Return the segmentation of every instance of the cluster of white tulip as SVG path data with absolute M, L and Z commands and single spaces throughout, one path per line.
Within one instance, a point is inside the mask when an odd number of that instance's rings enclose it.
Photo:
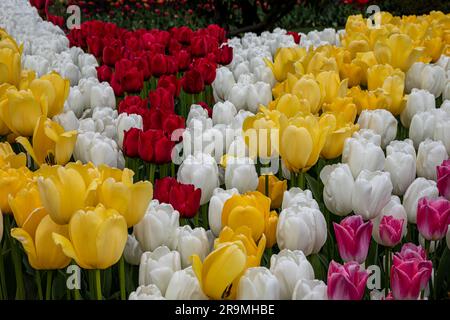
M 320 31 L 316 30 L 309 31 L 307 34 L 299 33 L 300 37 L 300 46 L 308 48 L 312 46 L 314 48 L 325 45 L 331 45 L 340 46 L 340 35 L 346 32 L 344 29 L 336 31 L 334 28 L 326 28 Z
M 61 76 L 70 80 L 71 89 L 64 105 L 64 112 L 52 119 L 63 126 L 65 130 L 78 130 L 78 138 L 74 154 L 74 158 L 83 162 L 93 162 L 96 166 L 103 163 L 110 166 L 124 168 L 124 158 L 121 151 L 123 139 L 123 131 L 133 127 L 142 128 L 142 120 L 140 116 L 118 116 L 116 109 L 116 98 L 110 85 L 105 82 L 101 83 L 98 81 L 96 68 L 99 64 L 93 55 L 85 53 L 81 48 L 75 47 L 69 48 L 69 41 L 64 32 L 57 26 L 42 19 L 35 8 L 30 5 L 28 1 L 16 0 L 0 1 L 0 28 L 4 28 L 17 42 L 23 44 L 22 64 L 24 68 L 34 70 L 38 77 L 54 71 L 58 72 Z

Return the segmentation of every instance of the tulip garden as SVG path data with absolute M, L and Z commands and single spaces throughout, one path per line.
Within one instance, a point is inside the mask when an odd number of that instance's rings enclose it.
M 372 20 L 361 14 L 345 16 L 343 27 L 299 32 L 276 27 L 259 33 L 243 32 L 231 37 L 223 25 L 164 27 L 164 23 L 131 28 L 107 20 L 92 10 L 93 2 L 69 1 L 82 7 L 81 25 L 67 29 L 64 18 L 50 13 L 50 1 L 0 0 L 0 300 L 410 300 L 449 300 L 450 292 L 450 14 L 435 10 L 423 15 L 398 16 L 382 10 Z M 154 1 L 132 1 L 136 15 L 152 6 Z M 102 1 L 120 11 L 125 1 Z

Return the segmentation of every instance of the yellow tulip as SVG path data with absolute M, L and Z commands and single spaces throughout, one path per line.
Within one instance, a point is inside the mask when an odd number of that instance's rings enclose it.
M 265 237 L 266 235 L 266 248 L 272 248 L 274 244 L 275 245 L 277 241 L 276 237 L 276 233 L 278 221 L 278 215 L 276 211 L 271 211 L 268 219 L 266 222 Z
M 404 88 L 405 84 L 404 77 L 404 73 L 403 76 L 398 75 L 394 75 L 387 78 L 384 82 L 383 87 L 383 91 L 387 97 L 387 108 L 394 116 L 398 116 L 403 110 L 406 105 L 406 99 L 404 96 Z
M 11 88 L 6 91 L 6 97 L 0 101 L 0 116 L 3 121 L 11 131 L 18 135 L 28 137 L 32 136 L 37 123 L 41 116 L 46 116 L 48 105 L 46 100 L 43 96 L 39 101 L 30 90 L 23 90 L 19 91 L 15 88 Z
M 235 231 L 230 228 L 226 226 L 221 230 L 218 238 L 216 238 L 214 244 L 214 248 L 218 249 L 217 248 L 224 243 L 234 242 L 237 241 L 241 241 L 244 246 L 246 250 L 247 260 L 246 268 L 247 268 L 260 266 L 260 262 L 266 247 L 266 239 L 264 235 L 260 239 L 257 244 L 253 238 L 252 239 L 251 231 L 248 227 L 244 226 L 240 227 Z
M 22 153 L 17 154 L 14 152 L 11 146 L 8 142 L 2 142 L 4 143 L 0 143 L 0 168 L 8 167 L 17 169 L 26 166 L 27 162 L 26 154 L 21 152 Z
M 206 257 L 202 263 L 198 255 L 192 255 L 193 262 L 192 266 L 204 294 L 213 299 L 236 299 L 237 286 L 241 277 L 247 268 L 247 256 L 245 247 L 241 241 L 223 243 L 219 246 Z
M 352 97 L 346 97 L 342 98 L 338 97 L 330 104 L 324 104 L 322 109 L 324 113 L 330 113 L 334 115 L 336 119 L 337 126 L 341 126 L 347 123 L 354 123 L 357 115 L 357 108 L 353 101 Z
M 19 83 L 21 72 L 21 58 L 20 53 L 15 51 L 10 48 L 4 47 L 6 48 L 0 48 L 0 84 L 6 83 L 11 84 L 17 86 Z
M 362 68 L 358 65 L 354 63 L 346 63 L 341 66 L 340 70 L 339 75 L 341 79 L 347 79 L 348 83 L 348 86 L 351 87 L 359 85 L 363 83 L 364 76 L 364 72 Z
M 353 98 L 353 100 L 358 110 L 359 115 L 363 110 L 386 109 L 388 104 L 387 98 L 383 90 L 379 89 L 372 91 L 362 90 L 359 86 L 349 89 L 348 96 Z
M 328 57 L 325 53 L 321 52 L 318 52 L 314 53 L 311 59 L 308 63 L 306 69 L 306 73 L 316 75 L 324 71 L 331 71 L 338 72 L 338 66 L 335 58 L 333 57 Z
M 19 47 L 16 42 L 4 29 L 0 28 L 0 49 L 7 48 L 8 48 L 20 54 L 22 53 L 22 46 Z
M 79 266 L 85 269 L 106 269 L 117 263 L 121 256 L 125 247 L 128 235 L 126 222 L 123 216 L 113 209 L 107 209 L 101 204 L 94 208 L 92 207 L 77 211 L 71 218 L 68 226 L 69 232 L 69 238 L 65 235 L 54 232 L 53 237 L 54 242 L 61 247 L 65 255 L 75 260 Z
M 109 208 L 114 208 L 126 219 L 128 228 L 132 227 L 142 219 L 151 200 L 153 195 L 153 188 L 151 182 L 147 181 L 141 181 L 133 184 L 133 177 L 134 173 L 128 169 L 124 169 L 121 180 L 117 181 L 112 177 L 108 178 L 104 181 L 99 189 L 99 201 Z
M 73 168 L 67 167 L 67 168 L 58 166 L 53 173 L 46 176 L 41 176 L 37 178 L 39 194 L 44 207 L 54 221 L 59 224 L 67 224 L 75 212 L 86 207 L 94 204 L 97 186 L 96 180 L 87 185 L 82 174 Z
M 31 145 L 28 139 L 24 137 L 19 137 L 15 140 L 20 144 L 21 144 L 34 160 L 38 166 L 45 163 L 50 164 L 61 164 L 63 165 L 70 161 L 75 145 L 77 137 L 77 131 L 65 131 L 63 127 L 57 123 L 43 116 L 39 118 L 34 131 L 32 140 L 33 144 Z
M 356 56 L 352 62 L 352 64 L 353 64 L 360 67 L 362 71 L 361 85 L 367 85 L 367 71 L 370 67 L 375 65 L 378 64 L 377 60 L 373 51 L 369 51 L 367 52 L 362 52 L 356 53 Z M 353 86 L 349 84 L 350 88 L 351 87 Z
M 52 235 L 56 233 L 67 238 L 68 234 L 68 225 L 58 225 L 51 219 L 49 215 L 45 215 L 38 224 L 34 235 L 29 234 L 25 229 L 19 228 L 13 228 L 11 231 L 11 236 L 21 242 L 25 251 L 27 254 L 29 263 L 34 269 L 41 270 L 48 270 L 61 269 L 67 267 L 71 260 L 71 259 L 64 254 L 62 249 L 54 243 Z
M 321 152 L 321 156 L 326 159 L 333 159 L 338 157 L 342 154 L 345 140 L 348 138 L 350 138 L 355 131 L 359 130 L 359 125 L 357 124 L 349 123 L 340 127 L 339 127 L 334 130 L 329 132 L 327 136 L 325 144 Z
M 31 70 L 22 70 L 19 86 L 19 90 L 26 90 L 30 88 L 30 84 L 36 79 L 36 75 L 35 71 Z
M 368 68 L 367 72 L 368 82 L 368 90 L 375 90 L 383 87 L 385 80 L 389 77 L 394 76 L 398 76 L 404 79 L 405 75 L 400 69 L 394 69 L 391 65 L 385 64 L 378 64 Z
M 41 202 L 39 192 L 36 183 L 30 182 L 14 195 L 9 195 L 8 201 L 15 220 L 18 227 L 22 228 L 25 231 L 34 239 L 36 229 L 40 222 L 47 214 L 47 213 Z
M 315 114 L 319 111 L 323 100 L 321 88 L 319 84 L 316 80 L 313 75 L 305 75 L 298 80 L 292 87 L 291 93 L 295 95 L 300 99 L 304 99 L 304 100 L 308 101 L 311 113 Z
M 300 57 L 306 55 L 306 50 L 303 48 L 297 47 L 299 48 L 289 48 L 285 47 L 283 48 L 279 48 L 276 54 L 273 62 L 267 59 L 265 59 L 266 64 L 272 71 L 277 81 L 280 82 L 284 81 L 289 73 L 295 74 L 296 73 L 295 69 L 294 64 Z
M 64 103 L 68 96 L 70 87 L 70 81 L 67 79 L 63 79 L 56 71 L 51 73 L 43 76 L 39 79 L 32 81 L 29 86 L 30 89 L 39 100 L 41 96 L 45 95 L 47 99 L 48 103 L 48 117 L 52 117 L 59 114 L 63 111 Z
M 99 177 L 102 182 L 109 178 L 113 178 L 116 181 L 121 181 L 124 173 L 124 170 L 118 169 L 119 168 L 110 167 L 104 164 L 102 164 L 97 167 L 95 166 L 91 163 L 88 164 L 92 166 L 92 168 L 98 169 Z M 128 175 L 133 175 L 133 173 L 129 171 Z
M 348 87 L 348 79 L 340 80 L 338 72 L 329 71 L 325 71 L 320 73 L 315 77 L 320 86 L 322 93 L 322 97 L 324 103 L 330 103 L 334 101 L 338 97 L 342 97 L 346 96 L 347 91 Z
M 14 197 L 30 180 L 32 176 L 32 173 L 26 167 L 22 167 L 17 169 L 9 168 L 0 169 L 0 209 L 3 214 L 11 213 L 11 209 L 8 200 L 10 195 Z
M 260 176 L 258 185 L 257 190 L 263 194 L 265 194 L 266 188 L 266 177 L 268 181 L 268 196 L 271 200 L 271 209 L 275 209 L 280 208 L 283 198 L 284 193 L 287 189 L 287 180 L 280 180 L 274 175 L 272 174 L 267 176 L 263 175 Z
M 293 117 L 299 113 L 306 114 L 310 113 L 309 101 L 303 99 L 301 100 L 295 95 L 288 93 L 286 93 L 276 100 L 274 102 L 273 108 L 284 114 L 288 118 Z
M 240 227 L 245 226 L 251 229 L 253 240 L 258 241 L 265 231 L 266 225 L 269 218 L 270 206 L 271 200 L 263 194 L 257 191 L 249 192 L 242 195 L 234 195 L 225 202 L 222 212 L 222 226 L 227 226 L 236 231 Z
M 301 117 L 292 118 L 287 126 L 281 134 L 281 156 L 288 170 L 295 172 L 306 171 L 314 165 L 318 159 L 326 140 L 329 130 L 332 130 L 335 124 L 335 119 L 332 115 L 327 115 L 319 119 L 314 116 L 310 115 L 303 118 Z

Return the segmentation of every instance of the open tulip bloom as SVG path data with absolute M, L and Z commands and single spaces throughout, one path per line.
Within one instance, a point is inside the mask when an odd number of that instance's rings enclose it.
M 242 299 L 274 300 L 283 299 L 305 300 L 420 299 L 448 299 L 450 260 L 450 57 L 448 31 L 449 15 L 435 10 L 428 15 L 395 17 L 387 12 L 378 13 L 380 26 L 371 29 L 362 15 L 348 16 L 344 30 L 326 29 L 305 34 L 280 29 L 228 38 L 225 28 L 214 24 L 197 30 L 185 25 L 165 30 L 137 25 L 132 31 L 109 21 L 89 20 L 94 2 L 70 1 L 83 8 L 83 24 L 63 30 L 64 18 L 49 14 L 50 1 L 0 0 L 0 212 L 0 300 L 15 299 L 227 300 Z M 111 12 L 154 14 L 148 1 L 131 1 L 133 5 L 106 0 L 105 7 L 115 5 Z M 60 277 L 76 270 L 74 288 Z M 168 1 L 158 1 L 162 9 Z

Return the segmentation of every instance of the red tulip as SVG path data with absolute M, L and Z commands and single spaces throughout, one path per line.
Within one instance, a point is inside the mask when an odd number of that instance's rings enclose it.
M 360 264 L 364 262 L 367 256 L 370 243 L 373 225 L 371 221 L 364 223 L 362 217 L 358 215 L 350 216 L 342 220 L 340 224 L 333 223 L 337 243 L 339 252 L 342 259 L 347 262 L 350 261 L 355 261 Z
M 206 102 L 200 101 L 202 102 L 197 102 L 196 104 L 200 105 L 202 108 L 208 112 L 208 117 L 211 118 L 212 118 L 213 109 L 212 108 L 208 106 Z
M 169 203 L 170 195 L 173 185 L 178 184 L 177 180 L 175 178 L 171 177 L 163 177 L 165 178 L 155 180 L 155 184 L 154 187 L 153 198 L 157 200 L 161 203 Z
M 162 129 L 166 135 L 170 137 L 175 130 L 180 129 L 184 129 L 185 127 L 185 119 L 182 117 L 176 114 L 167 114 L 163 119 L 162 125 Z
M 204 58 L 201 58 L 196 60 L 194 64 L 194 68 L 198 70 L 201 74 L 204 81 L 205 85 L 211 85 L 214 80 L 216 76 L 216 64 Z
M 288 32 L 287 33 L 287 34 L 292 36 L 296 44 L 299 44 L 301 39 L 301 37 L 299 33 L 290 31 Z
M 213 50 L 213 48 L 217 46 L 217 42 L 210 36 L 204 35 L 206 36 L 196 36 L 191 39 L 191 51 L 192 55 L 199 57 L 203 57 Z
M 437 167 L 437 186 L 440 194 L 448 200 L 450 200 L 450 159 L 448 160 L 444 160 L 442 164 L 441 165 Z
M 190 28 L 186 26 L 181 26 L 183 27 L 178 28 L 176 34 L 175 33 L 175 38 L 181 43 L 187 45 L 189 45 L 191 41 L 191 39 L 194 33 L 193 32 Z
M 113 89 L 115 96 L 122 96 L 124 93 L 124 89 L 121 83 L 121 79 L 117 76 L 117 73 L 113 73 L 110 84 Z
M 367 281 L 369 275 L 368 272 L 361 268 L 359 264 L 355 262 L 348 262 L 342 265 L 332 260 L 329 266 L 327 280 L 327 294 L 329 300 L 361 300 L 364 294 Z
M 434 241 L 439 240 L 445 237 L 450 223 L 450 201 L 444 198 L 430 199 L 424 197 L 419 200 L 417 210 L 417 226 L 420 234 L 427 240 L 432 240 Z
M 158 80 L 157 88 L 163 88 L 171 92 L 172 95 L 178 97 L 180 93 L 181 85 L 181 83 L 179 79 L 174 75 L 163 75 L 165 76 L 161 76 Z
M 138 148 L 139 136 L 141 132 L 141 130 L 136 128 L 132 128 L 127 131 L 125 131 L 124 135 L 123 148 L 123 152 L 125 156 L 132 157 L 136 157 L 139 155 Z
M 178 67 L 180 71 L 184 71 L 188 69 L 191 62 L 191 57 L 189 52 L 185 50 L 179 50 L 181 51 L 177 52 L 176 56 Z
M 96 36 L 90 36 L 92 37 L 88 37 L 86 40 L 88 47 L 89 53 L 93 54 L 96 58 L 100 58 L 102 56 L 103 50 L 103 44 L 100 38 Z
M 102 58 L 102 62 L 107 65 L 113 67 L 115 66 L 116 62 L 118 62 L 121 58 L 121 50 L 119 47 L 109 46 L 105 46 L 103 49 Z
M 150 129 L 139 133 L 138 149 L 139 157 L 145 161 L 150 162 L 154 162 L 155 158 L 155 147 L 156 141 L 163 137 L 163 131 L 159 130 Z
M 143 99 L 139 96 L 126 96 L 119 104 L 119 113 L 125 113 L 123 112 L 130 114 L 131 112 L 127 111 L 133 108 L 134 108 L 146 110 L 148 109 L 147 105 L 148 101 Z M 139 114 L 141 113 L 136 113 Z
M 233 48 L 227 45 L 223 45 L 220 49 L 218 53 L 218 57 L 217 62 L 222 65 L 226 65 L 230 64 L 233 58 Z
M 154 162 L 157 164 L 161 164 L 170 163 L 172 162 L 172 151 L 175 146 L 175 142 L 165 135 L 163 135 L 163 136 L 156 140 L 154 148 L 155 152 L 154 158 Z
M 381 240 L 384 245 L 388 247 L 393 247 L 400 242 L 402 237 L 404 220 L 402 219 L 397 219 L 392 216 L 385 216 L 381 220 L 379 227 L 379 232 Z
M 169 201 L 172 206 L 180 213 L 181 217 L 186 218 L 191 218 L 195 216 L 200 206 L 201 189 L 197 188 L 196 190 L 195 185 L 178 183 L 173 185 L 170 191 Z
M 39 10 L 45 9 L 44 8 L 47 0 L 30 0 L 30 4 L 35 7 Z
M 101 65 L 103 66 L 96 67 L 98 79 L 101 82 L 110 82 L 112 77 L 112 69 L 106 65 Z
M 164 117 L 164 113 L 161 109 L 152 108 L 148 110 L 143 114 L 143 125 L 144 131 L 151 129 L 157 130 L 161 130 L 162 128 L 162 122 Z
M 219 44 L 223 42 L 224 42 L 226 34 L 225 30 L 218 25 L 216 24 L 212 24 L 207 27 L 207 29 L 208 33 L 216 39 L 218 39 L 217 40 Z
M 185 73 L 181 81 L 183 89 L 186 93 L 194 94 L 198 94 L 204 90 L 204 81 L 202 77 L 202 75 L 199 71 L 195 69 L 191 69 Z
M 154 108 L 162 110 L 166 112 L 173 113 L 174 111 L 174 98 L 171 92 L 171 91 L 168 90 L 161 87 L 159 87 L 155 90 L 150 92 L 149 94 L 150 108 Z
M 155 54 L 151 59 L 150 64 L 150 68 L 153 76 L 158 77 L 159 77 L 167 73 L 168 69 L 167 62 L 167 56 L 166 56 L 162 54 Z
M 138 69 L 137 67 L 132 68 L 126 72 L 122 80 L 122 85 L 125 92 L 130 93 L 134 93 L 139 92 L 142 90 L 144 81 L 144 77 L 143 72 Z

